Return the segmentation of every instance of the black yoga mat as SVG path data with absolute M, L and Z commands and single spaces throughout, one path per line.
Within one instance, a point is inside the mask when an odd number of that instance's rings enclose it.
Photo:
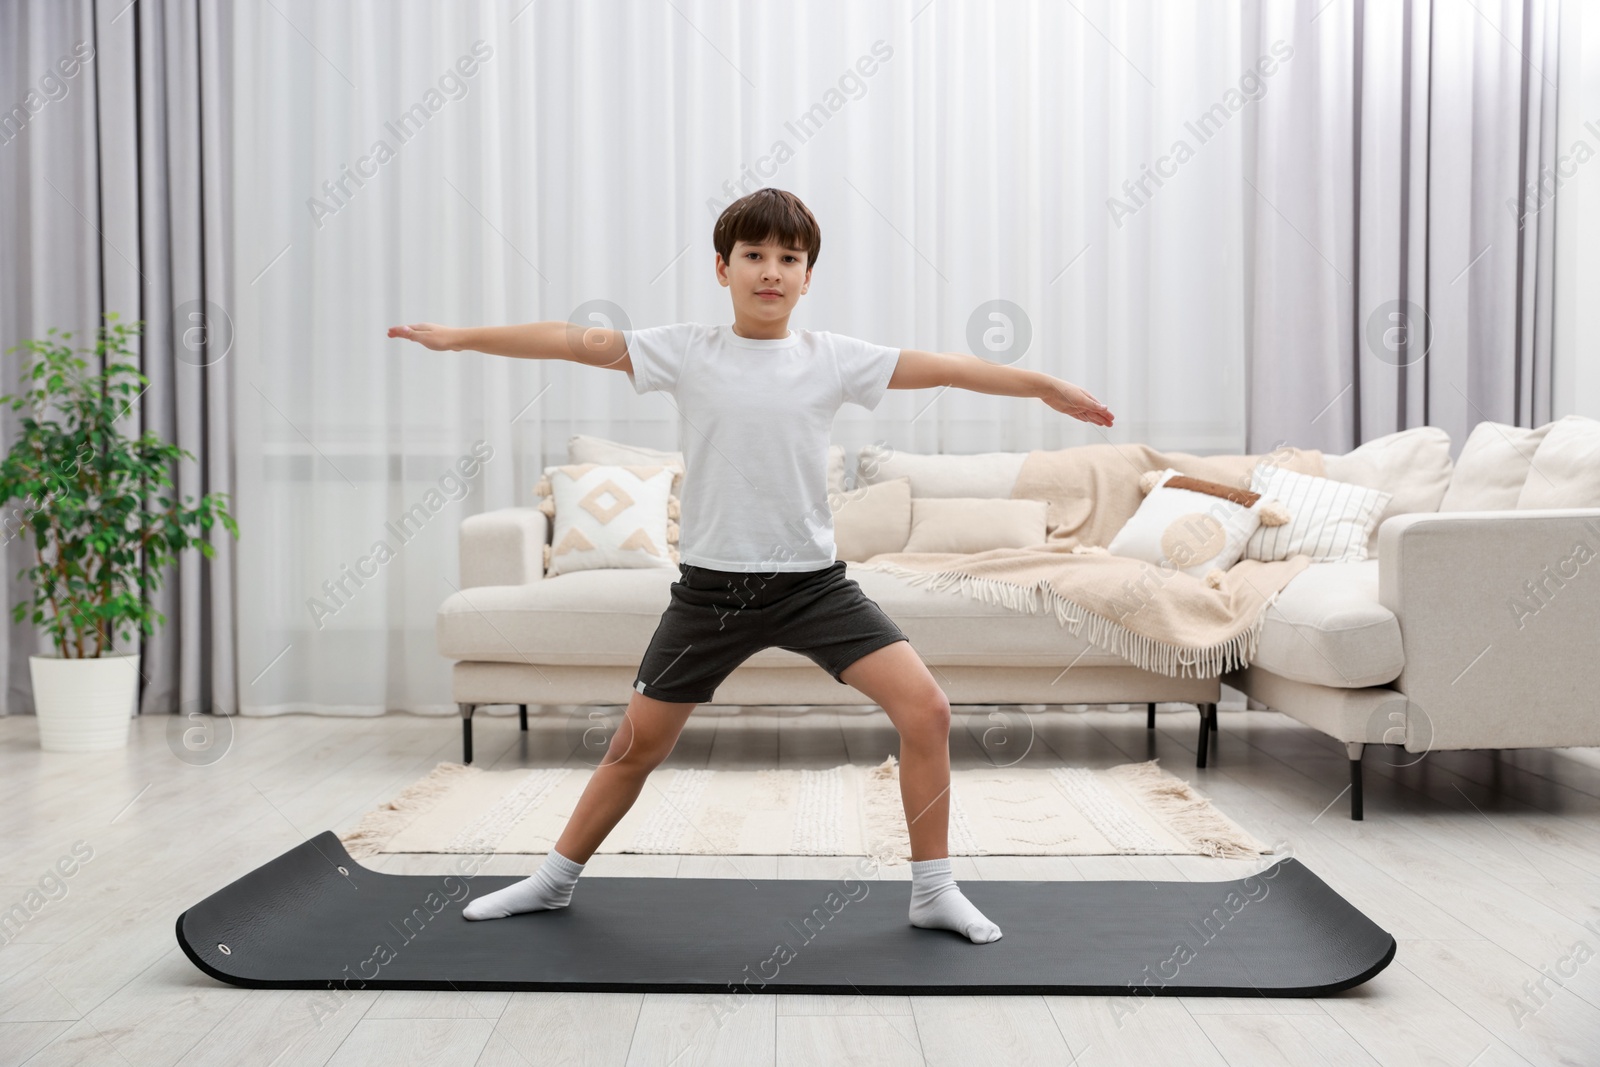
M 909 881 L 875 881 L 867 859 L 839 858 L 840 877 L 830 879 L 654 878 L 583 876 L 568 908 L 480 921 L 463 919 L 464 902 L 518 881 L 520 876 L 475 874 L 469 857 L 446 858 L 466 874 L 390 876 L 353 862 L 333 831 L 324 831 L 190 907 L 177 918 L 177 941 L 199 969 L 222 982 L 253 988 L 710 992 L 738 996 L 760 993 L 1203 995 L 1301 997 L 1332 993 L 1367 981 L 1394 957 L 1397 942 L 1297 860 L 1287 857 L 1253 877 L 1226 882 L 960 880 L 961 889 L 1005 934 L 999 941 L 976 945 L 955 932 L 914 928 L 908 923 Z

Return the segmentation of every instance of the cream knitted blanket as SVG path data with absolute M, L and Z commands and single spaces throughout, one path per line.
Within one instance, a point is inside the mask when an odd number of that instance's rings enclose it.
M 1284 448 L 1267 455 L 1196 456 L 1135 445 L 1105 444 L 1029 453 L 1020 469 L 1011 497 L 1048 501 L 1046 542 L 1031 547 L 994 549 L 977 553 L 884 553 L 858 566 L 898 575 L 910 583 L 937 590 L 949 588 L 1029 614 L 1050 609 L 1069 632 L 1144 669 L 1171 676 L 1211 677 L 1246 665 L 1254 655 L 1264 613 L 1284 586 L 1310 563 L 1304 554 L 1273 562 L 1242 560 L 1226 571 L 1218 588 L 1177 570 L 1103 552 L 1104 547 L 1138 508 L 1143 497 L 1138 482 L 1142 472 L 1170 467 L 1186 475 L 1247 488 L 1252 468 L 1264 459 L 1302 474 L 1324 475 L 1320 451 Z

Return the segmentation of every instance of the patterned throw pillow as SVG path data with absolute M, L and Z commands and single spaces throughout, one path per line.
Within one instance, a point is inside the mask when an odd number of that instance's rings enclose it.
M 567 465 L 597 464 L 627 466 L 649 466 L 662 465 L 677 468 L 679 472 L 670 500 L 670 517 L 676 519 L 679 514 L 680 500 L 686 468 L 683 452 L 659 450 L 584 434 L 574 434 L 569 437 L 567 453 Z
M 1185 475 L 1171 468 L 1143 473 L 1139 482 L 1146 499 L 1106 546 L 1107 552 L 1173 568 L 1218 587 L 1222 574 L 1239 560 L 1248 539 L 1263 525 L 1277 527 L 1288 521 L 1284 509 L 1257 493 Z
M 1253 468 L 1250 490 L 1280 501 L 1292 516 L 1290 523 L 1270 529 L 1258 529 L 1245 544 L 1244 558 L 1266 561 L 1283 560 L 1302 552 L 1314 562 L 1360 561 L 1368 558 L 1368 540 L 1393 494 L 1334 480 L 1297 473 L 1264 461 Z
M 535 492 L 540 496 L 539 509 L 552 521 L 552 542 L 544 546 L 546 578 L 577 570 L 607 568 L 672 567 L 678 563 L 678 503 L 673 491 L 684 472 L 677 467 L 660 465 L 613 465 L 589 463 L 546 467 Z

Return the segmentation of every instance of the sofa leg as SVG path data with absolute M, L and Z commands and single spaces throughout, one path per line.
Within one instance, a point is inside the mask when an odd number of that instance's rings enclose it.
M 458 703 L 458 708 L 462 717 L 463 735 L 463 764 L 471 764 L 473 758 L 472 737 L 472 716 L 476 705 L 469 703 Z
M 1207 764 L 1208 751 L 1211 738 L 1217 731 L 1217 709 L 1215 703 L 1203 703 L 1195 705 L 1199 712 L 1200 728 L 1196 764 L 1196 768 L 1205 768 Z
M 527 704 L 519 704 L 520 714 L 520 728 L 525 733 L 528 729 L 528 721 L 527 716 L 528 708 Z
M 1152 702 L 1147 704 L 1147 729 L 1155 730 L 1156 722 L 1156 704 Z
M 1363 821 L 1362 772 L 1362 758 L 1365 745 L 1361 742 L 1348 742 L 1346 746 L 1350 764 L 1351 776 L 1351 820 Z

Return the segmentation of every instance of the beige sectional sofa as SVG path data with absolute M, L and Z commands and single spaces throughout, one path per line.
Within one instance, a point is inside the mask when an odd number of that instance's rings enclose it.
M 1364 745 L 1385 743 L 1415 754 L 1437 749 L 1600 745 L 1600 561 L 1590 566 L 1583 547 L 1600 554 L 1600 423 L 1571 416 L 1535 430 L 1480 423 L 1453 464 L 1445 432 L 1429 427 L 1388 435 L 1342 456 L 1324 455 L 1327 477 L 1378 488 L 1393 495 L 1364 562 L 1314 563 L 1284 587 L 1265 617 L 1256 655 L 1248 668 L 1219 678 L 1176 678 L 1145 671 L 1066 632 L 1050 614 L 1026 615 L 952 591 L 931 592 L 886 574 L 847 565 L 847 571 L 906 633 L 954 705 L 1146 704 L 1151 726 L 1157 702 L 1194 703 L 1200 711 L 1197 765 L 1204 767 L 1223 683 L 1346 744 L 1352 772 L 1351 818 L 1362 819 L 1361 770 Z M 622 705 L 678 572 L 676 566 L 578 571 L 545 578 L 542 557 L 551 529 L 542 511 L 518 506 L 469 517 L 460 530 L 460 591 L 444 600 L 437 617 L 438 649 L 453 666 L 453 691 L 462 713 L 465 759 L 470 763 L 472 710 L 487 704 L 520 705 L 524 730 L 528 705 Z M 1026 452 L 915 456 L 870 445 L 855 458 L 855 487 L 906 477 L 916 497 L 1008 497 Z M 860 705 L 861 696 L 797 653 L 769 647 L 731 673 L 711 703 L 739 705 Z M 575 438 L 568 462 L 641 462 L 673 455 L 585 439 Z M 835 446 L 829 481 L 844 489 L 844 451 Z

